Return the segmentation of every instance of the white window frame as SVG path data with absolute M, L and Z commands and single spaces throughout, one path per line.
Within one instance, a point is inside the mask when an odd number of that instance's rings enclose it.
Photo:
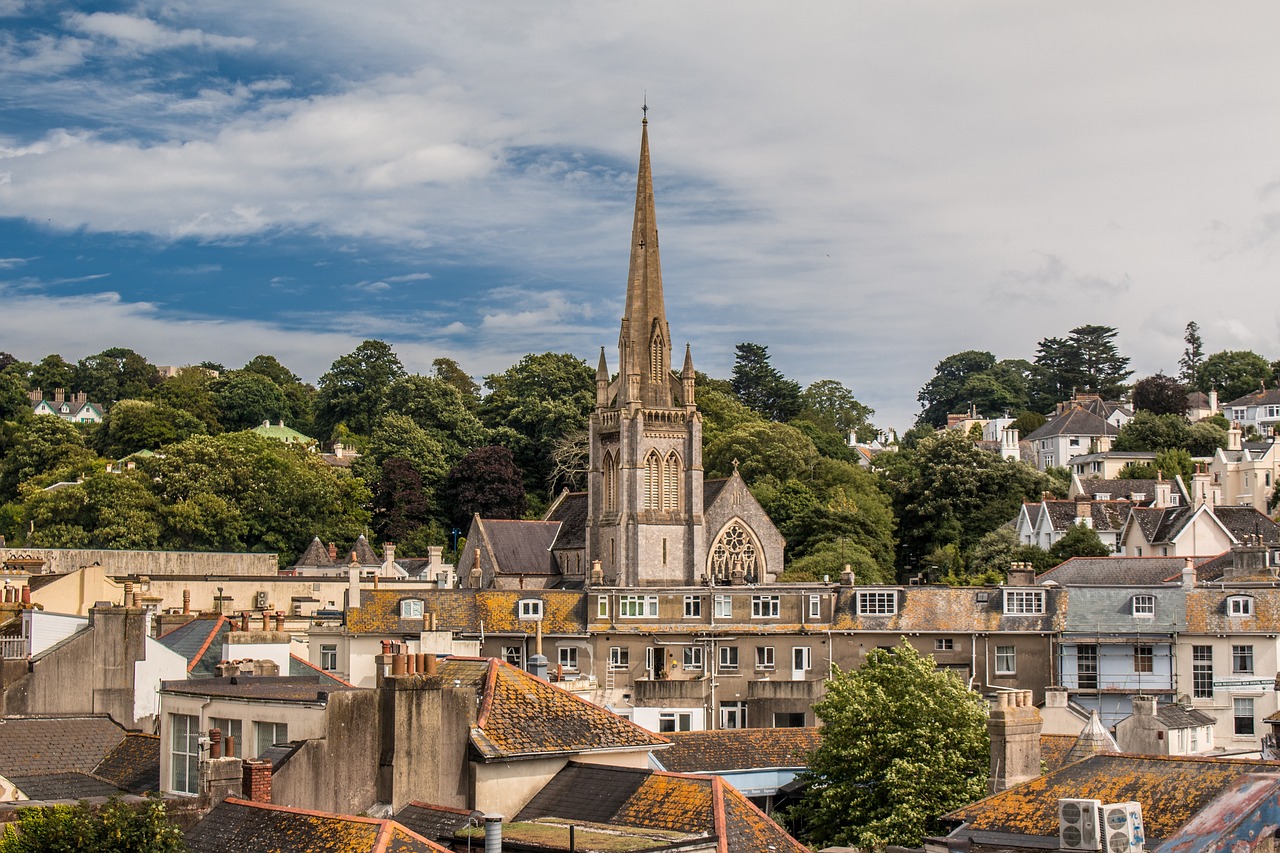
M 700 595 L 685 595 L 683 598 L 683 614 L 684 618 L 701 618 L 703 597 Z
M 683 652 L 682 661 L 683 668 L 687 671 L 702 671 L 704 667 L 704 662 L 703 647 L 699 645 L 692 645 L 684 648 Z
M 1253 644 L 1232 644 L 1232 674 L 1241 675 L 1250 675 L 1255 674 L 1256 661 Z
M 810 594 L 808 597 L 808 618 L 817 619 L 821 619 L 821 596 L 817 594 Z
M 954 638 L 935 638 L 934 651 L 954 651 Z
M 857 611 L 859 615 L 892 615 L 897 613 L 898 595 L 898 590 L 879 590 L 877 591 L 858 591 L 856 597 Z
M 755 656 L 755 667 L 756 671 L 775 670 L 775 647 L 771 646 L 757 646 Z
M 728 672 L 735 672 L 739 671 L 739 648 L 735 645 L 723 645 L 719 647 L 718 658 L 719 666 L 717 671 Z
M 518 619 L 528 621 L 536 621 L 543 619 L 543 602 L 539 599 L 520 599 L 518 606 Z
M 1134 617 L 1145 618 L 1153 618 L 1155 615 L 1156 603 L 1156 596 L 1147 594 L 1133 595 L 1131 612 Z
M 1012 645 L 997 645 L 995 653 L 995 675 L 1016 675 L 1016 646 Z
M 714 601 L 714 616 L 717 618 L 732 618 L 733 615 L 732 611 L 733 597 L 729 595 L 716 594 Z
M 560 646 L 558 649 L 558 664 L 563 671 L 577 672 L 579 668 L 578 651 L 580 650 L 575 646 Z
M 403 619 L 423 619 L 423 601 L 420 599 L 405 599 L 400 602 L 400 617 Z
M 629 669 L 630 665 L 629 658 L 629 647 L 621 646 L 611 646 L 609 653 L 609 669 L 616 671 Z
M 1232 703 L 1233 709 L 1233 735 L 1240 737 L 1255 737 L 1257 732 L 1256 719 L 1256 704 L 1253 697 L 1233 697 Z M 1241 721 L 1248 719 L 1248 732 L 1241 732 Z M 1247 709 L 1247 713 L 1241 712 Z
M 1003 592 L 1003 614 L 1008 615 L 1042 615 L 1045 610 L 1045 594 L 1044 590 L 1026 589 L 1010 589 L 1006 588 Z
M 1228 597 L 1228 612 L 1230 616 L 1237 617 L 1252 617 L 1254 614 L 1254 604 L 1252 596 L 1241 595 Z
M 255 745 L 257 749 L 254 755 L 260 755 L 275 744 L 288 742 L 288 724 L 284 722 L 266 721 L 255 721 L 254 725 Z
M 659 713 L 659 724 L 658 729 L 659 733 L 692 731 L 692 712 L 664 711 Z
M 171 746 L 171 771 L 170 788 L 177 793 L 195 795 L 199 793 L 199 751 L 200 722 L 198 715 L 170 714 L 169 719 Z
M 337 651 L 337 644 L 322 644 L 320 647 L 320 668 L 326 672 L 336 672 L 338 668 L 337 663 L 338 658 Z
M 619 595 L 618 600 L 618 616 L 623 619 L 646 618 L 657 618 L 659 610 L 659 600 L 657 595 Z
M 805 647 L 793 647 L 792 651 L 793 665 L 793 670 L 800 671 L 812 671 L 812 647 Z
M 608 599 L 608 595 L 597 595 L 597 618 L 608 618 L 609 612 Z
M 507 663 L 518 668 L 523 667 L 524 659 L 524 651 L 522 646 L 516 645 L 508 645 L 502 647 L 502 659 Z
M 752 619 L 774 619 L 780 617 L 780 595 L 752 595 Z

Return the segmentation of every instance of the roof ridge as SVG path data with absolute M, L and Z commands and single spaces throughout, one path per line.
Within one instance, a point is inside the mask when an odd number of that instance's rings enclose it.
M 728 853 L 728 830 L 724 804 L 724 782 L 718 775 L 712 778 L 711 787 L 712 791 L 713 823 L 717 836 L 716 847 L 717 853 Z
M 483 729 L 487 724 L 490 711 L 492 710 L 496 688 L 497 675 L 499 662 L 497 658 L 489 658 L 485 679 L 484 691 L 476 723 L 477 728 Z
M 187 671 L 191 672 L 202 658 L 209 648 L 213 640 L 217 635 L 223 623 L 227 621 L 225 616 L 219 615 L 219 616 L 204 642 L 190 660 L 187 667 Z
M 298 661 L 309 668 L 324 676 L 340 682 L 345 686 L 354 688 L 355 685 L 332 673 L 326 671 L 307 660 L 291 652 L 290 658 Z

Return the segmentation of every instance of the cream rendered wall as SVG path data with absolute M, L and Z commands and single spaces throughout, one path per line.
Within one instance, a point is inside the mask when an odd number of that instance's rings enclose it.
M 474 808 L 489 814 L 498 813 L 511 820 L 568 762 L 569 756 L 557 756 L 549 758 L 488 763 L 472 762 L 473 794 Z

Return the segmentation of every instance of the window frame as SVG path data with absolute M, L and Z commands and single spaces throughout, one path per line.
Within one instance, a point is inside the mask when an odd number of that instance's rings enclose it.
M 994 671 L 997 676 L 1017 674 L 1016 653 L 1017 649 L 1016 645 L 996 645 L 995 650 Z
M 1077 689 L 1084 690 L 1097 690 L 1099 686 L 1100 651 L 1097 644 L 1077 644 L 1076 648 L 1076 669 Z M 1082 668 L 1082 663 L 1086 662 L 1087 658 L 1088 668 Z M 1089 683 L 1085 684 L 1086 678 Z
M 704 651 L 702 646 L 697 644 L 684 647 L 682 658 L 682 666 L 685 671 L 703 671 L 704 667 Z
M 657 618 L 659 614 L 659 599 L 658 595 L 636 594 L 618 595 L 618 619 L 640 619 Z
M 1156 606 L 1156 596 L 1149 594 L 1137 594 L 1132 597 L 1131 604 L 1131 615 L 1138 618 L 1154 618 Z
M 400 600 L 400 619 L 420 619 L 424 618 L 424 603 L 422 599 L 410 598 Z
M 780 618 L 780 596 L 774 594 L 752 595 L 752 619 L 775 619 Z
M 696 618 L 701 618 L 703 596 L 699 595 L 685 595 L 683 598 L 683 618 L 689 619 Z
M 1255 610 L 1253 597 L 1246 595 L 1234 595 L 1227 598 L 1228 615 L 1232 617 L 1240 618 L 1253 617 Z
M 259 756 L 268 749 L 278 743 L 287 743 L 288 739 L 288 722 L 266 721 L 254 721 L 254 727 L 255 745 L 257 749 L 254 756 Z M 270 726 L 270 743 L 265 742 L 264 735 L 268 730 Z M 279 735 L 283 728 L 283 736 Z
M 170 766 L 170 787 L 173 792 L 193 796 L 199 794 L 200 720 L 197 715 L 170 713 L 169 717 L 171 753 Z
M 817 594 L 810 594 L 808 597 L 808 618 L 813 619 L 821 619 L 822 614 L 821 609 L 821 595 Z
M 772 671 L 776 669 L 776 658 L 774 646 L 755 646 L 755 667 L 756 671 Z
M 1232 675 L 1250 675 L 1255 674 L 1254 644 L 1232 644 Z
M 332 644 L 320 644 L 320 669 L 326 672 L 336 672 L 338 668 L 337 664 L 338 660 L 337 647 L 337 643 Z
M 792 648 L 792 667 L 793 671 L 812 671 L 813 666 L 812 659 L 812 647 L 808 646 L 798 646 Z
M 679 732 L 692 731 L 692 713 L 687 711 L 660 711 L 658 718 L 659 722 L 658 733 Z
M 1134 672 L 1138 674 L 1154 674 L 1155 646 L 1148 644 L 1135 644 L 1133 647 L 1133 664 Z
M 1240 737 L 1256 737 L 1256 704 L 1253 697 L 1233 697 L 1232 701 L 1233 717 L 1233 735 Z M 1240 712 L 1247 702 L 1248 713 L 1244 715 Z
M 733 618 L 733 596 L 729 595 L 717 594 L 714 598 L 714 618 Z
M 531 598 L 521 599 L 518 603 L 518 619 L 522 621 L 540 621 L 543 617 L 543 603 L 541 599 Z
M 898 611 L 898 590 L 861 590 L 856 593 L 856 607 L 858 615 L 895 615 Z
M 558 665 L 562 671 L 579 672 L 579 659 L 578 654 L 579 650 L 577 646 L 559 646 L 557 655 Z
M 619 671 L 628 670 L 630 666 L 629 646 L 610 646 L 608 668 L 612 671 Z
M 719 672 L 738 672 L 740 659 L 738 646 L 734 645 L 720 645 L 717 656 Z
M 597 618 L 608 618 L 609 612 L 608 595 L 597 595 Z
M 943 651 L 954 651 L 954 638 L 946 637 L 944 638 L 935 638 L 934 647 L 934 652 Z
M 1213 645 L 1192 645 L 1192 698 L 1214 699 Z
M 1002 603 L 1004 615 L 1043 615 L 1045 611 L 1046 601 L 1045 591 L 1041 589 L 1011 589 L 1007 588 L 1003 590 Z

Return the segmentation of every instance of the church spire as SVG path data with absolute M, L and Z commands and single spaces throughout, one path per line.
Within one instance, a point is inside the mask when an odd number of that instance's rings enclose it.
M 668 407 L 672 405 L 671 380 L 671 342 L 665 312 L 647 128 L 647 103 L 642 132 L 625 314 L 622 321 L 619 341 L 621 378 L 625 384 L 632 383 L 638 387 L 638 402 L 650 406 Z

